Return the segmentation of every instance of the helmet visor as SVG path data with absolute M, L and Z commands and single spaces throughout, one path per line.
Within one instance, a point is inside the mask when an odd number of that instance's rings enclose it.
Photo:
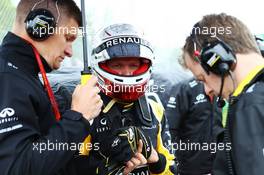
M 141 75 L 147 72 L 149 69 L 151 65 L 151 61 L 145 58 L 133 57 L 124 57 L 120 58 L 113 58 L 109 60 L 102 62 L 99 63 L 99 67 L 105 71 L 111 74 L 121 76 L 128 77 L 132 77 Z

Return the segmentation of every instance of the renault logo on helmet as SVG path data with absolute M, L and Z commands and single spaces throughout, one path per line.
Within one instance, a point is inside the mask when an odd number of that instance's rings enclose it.
M 4 118 L 13 116 L 15 113 L 14 109 L 10 108 L 7 108 L 3 109 L 0 113 L 0 118 Z

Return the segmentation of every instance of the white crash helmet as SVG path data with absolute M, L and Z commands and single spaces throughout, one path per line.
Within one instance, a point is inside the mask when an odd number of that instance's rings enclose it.
M 129 24 L 115 24 L 107 27 L 99 31 L 95 36 L 92 53 L 91 64 L 94 73 L 98 78 L 98 84 L 103 93 L 110 97 L 115 98 L 122 101 L 134 101 L 144 94 L 147 89 L 148 82 L 150 78 L 152 71 L 152 66 L 154 59 L 153 49 L 148 41 L 144 39 L 144 35 L 142 31 Z M 131 76 L 127 76 L 119 75 L 116 71 L 112 70 L 107 66 L 106 62 L 112 59 L 121 58 L 125 59 L 129 57 L 139 58 L 141 62 L 140 66 L 137 70 L 133 72 Z

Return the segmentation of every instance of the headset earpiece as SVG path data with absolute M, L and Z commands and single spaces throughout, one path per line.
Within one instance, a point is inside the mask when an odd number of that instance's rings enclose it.
M 220 75 L 224 75 L 228 74 L 228 73 L 230 69 L 228 64 L 224 62 L 223 62 L 219 64 L 218 67 L 218 68 Z
M 54 16 L 53 15 L 50 11 L 46 9 L 41 8 L 39 9 L 31 10 L 25 20 L 26 26 L 26 30 L 29 36 L 34 40 L 38 41 L 42 41 L 46 39 L 51 35 L 54 33 L 56 25 L 56 21 Z
M 204 47 L 203 48 L 201 52 L 201 63 L 203 68 L 207 71 L 212 72 L 218 75 L 223 76 L 227 75 L 229 71 L 233 68 L 236 63 L 236 58 L 230 46 L 218 39 L 216 40 L 218 41 L 210 42 Z
M 230 70 L 235 66 L 236 62 L 236 57 L 231 47 L 226 43 L 217 37 L 218 36 L 215 37 L 216 41 L 211 42 L 207 41 L 207 40 L 202 43 L 201 44 L 197 38 L 196 29 L 201 27 L 200 26 L 198 21 L 193 27 L 190 37 L 193 43 L 194 55 L 193 55 L 195 60 L 199 62 L 208 75 L 210 71 L 218 75 L 223 76 L 227 75 Z M 201 49 L 200 53 L 197 49 L 197 45 L 201 48 Z

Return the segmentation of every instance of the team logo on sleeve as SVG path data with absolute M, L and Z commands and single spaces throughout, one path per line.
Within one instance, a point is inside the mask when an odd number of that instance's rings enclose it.
M 0 134 L 6 133 L 20 128 L 24 126 L 23 125 L 19 123 L 18 122 L 18 118 L 19 117 L 15 116 L 15 110 L 11 108 L 3 108 L 5 109 L 1 110 L 0 115 Z
M 99 122 L 97 127 L 96 130 L 97 133 L 102 133 L 106 131 L 108 131 L 112 128 L 109 126 L 109 123 L 107 119 L 106 118 L 102 118 Z
M 7 108 L 3 109 L 0 113 L 0 118 L 4 118 L 13 116 L 15 113 L 14 109 L 10 108 Z
M 176 108 L 176 98 L 174 97 L 170 97 L 168 102 L 167 107 L 172 108 Z
M 192 88 L 196 86 L 197 85 L 198 85 L 197 81 L 196 80 L 192 80 L 194 81 L 189 82 L 189 86 Z

